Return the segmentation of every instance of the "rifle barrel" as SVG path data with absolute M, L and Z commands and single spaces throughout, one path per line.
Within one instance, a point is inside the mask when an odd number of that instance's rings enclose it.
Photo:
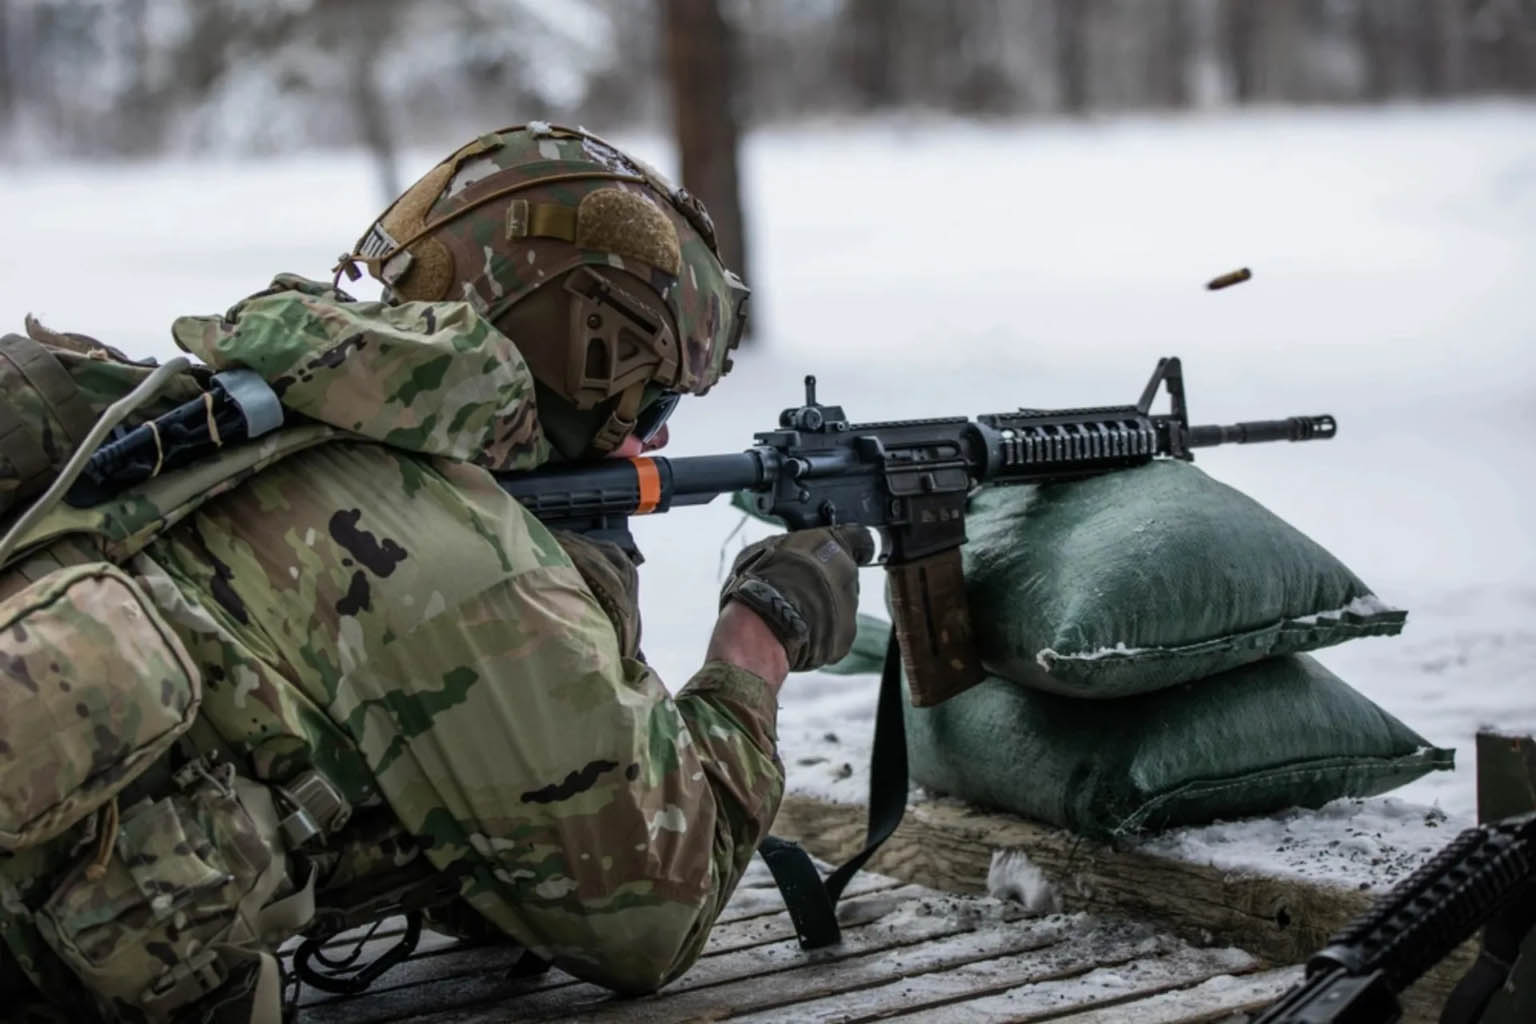
M 1235 443 L 1239 444 L 1287 440 L 1298 441 L 1329 439 L 1335 436 L 1337 429 L 1335 418 L 1330 415 L 1298 416 L 1278 420 L 1241 422 L 1233 425 L 1209 425 L 1189 427 L 1186 445 L 1192 448 Z

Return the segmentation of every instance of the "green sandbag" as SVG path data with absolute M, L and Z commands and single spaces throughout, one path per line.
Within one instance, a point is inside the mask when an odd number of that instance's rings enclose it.
M 967 517 L 968 542 L 963 550 L 973 628 L 984 666 L 996 676 L 1065 695 L 1106 698 L 1142 693 L 1202 678 L 1275 655 L 1318 649 L 1356 637 L 1397 634 L 1407 614 L 1382 603 L 1361 580 L 1323 548 L 1246 496 L 1180 461 L 1160 460 L 1144 466 L 1062 484 L 989 489 L 972 501 Z
M 877 674 L 882 671 L 891 625 L 885 621 L 860 612 L 857 616 L 856 636 L 850 652 L 836 663 L 824 667 L 819 670 L 832 674 L 847 675 L 873 673 Z
M 933 790 L 1101 838 L 1154 829 L 1271 813 L 1291 806 L 1316 807 L 1336 798 L 1376 795 L 1453 764 L 1454 750 L 1438 749 L 1307 656 L 1287 656 L 1250 664 L 1205 681 L 1113 701 L 1086 700 L 1028 689 L 995 677 L 935 708 L 905 708 L 911 779 Z

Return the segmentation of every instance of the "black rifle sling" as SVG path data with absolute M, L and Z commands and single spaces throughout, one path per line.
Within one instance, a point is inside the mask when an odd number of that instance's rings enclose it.
M 901 659 L 894 629 L 888 643 L 882 674 L 871 755 L 867 834 L 864 848 L 822 880 L 808 853 L 796 843 L 769 835 L 758 847 L 781 892 L 803 949 L 814 949 L 839 943 L 841 935 L 834 908 L 849 880 L 897 828 L 905 812 L 908 789 L 908 772 L 901 690 Z

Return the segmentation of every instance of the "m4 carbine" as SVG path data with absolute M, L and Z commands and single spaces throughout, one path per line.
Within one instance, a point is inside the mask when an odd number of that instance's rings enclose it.
M 1254 1020 L 1252 1024 L 1393 1024 L 1402 1017 L 1397 996 L 1486 922 L 1483 945 L 1476 962 L 1449 996 L 1440 1019 L 1443 1024 L 1475 1024 L 1507 977 L 1524 940 L 1536 924 L 1536 812 L 1468 829 L 1383 897 L 1367 913 L 1344 929 L 1307 962 L 1306 979 Z
M 817 402 L 814 377 L 806 377 L 805 404 L 782 411 L 778 428 L 755 435 L 756 445 L 741 453 L 698 457 L 614 459 L 498 476 L 499 484 L 546 524 L 616 542 L 638 560 L 639 554 L 627 527 L 628 517 L 709 502 L 724 492 L 745 492 L 759 514 L 780 518 L 791 530 L 850 523 L 876 528 L 882 535 L 896 631 L 914 705 L 933 706 L 979 682 L 984 674 L 972 642 L 960 558 L 967 498 L 978 486 L 1057 482 L 1139 465 L 1163 456 L 1190 461 L 1193 449 L 1221 444 L 1332 438 L 1337 424 L 1330 414 L 1219 426 L 1189 425 L 1180 360 L 1161 358 L 1136 405 L 1054 410 L 1025 409 L 979 416 L 850 424 L 842 408 Z M 281 408 L 271 390 L 248 369 L 216 374 L 208 394 L 122 434 L 92 455 L 65 498 L 77 507 L 95 504 L 129 486 L 301 417 Z M 1172 400 L 1169 413 L 1153 414 L 1150 408 L 1163 386 Z
M 759 514 L 781 519 L 792 530 L 854 522 L 881 532 L 896 631 L 914 705 L 934 706 L 980 681 L 984 673 L 972 642 L 960 558 L 967 498 L 978 486 L 1057 482 L 1140 465 L 1160 456 L 1192 460 L 1192 449 L 1230 443 L 1332 438 L 1337 426 L 1330 414 L 1221 426 L 1189 425 L 1180 360 L 1162 358 L 1136 405 L 1054 410 L 1027 409 L 979 416 L 851 424 L 841 407 L 818 403 L 814 376 L 805 378 L 805 404 L 782 411 L 777 429 L 755 434 L 756 445 L 742 453 L 693 457 L 614 460 L 500 476 L 501 485 L 547 525 L 614 541 L 638 558 L 627 518 L 710 501 L 722 493 L 743 491 Z M 1152 414 L 1151 405 L 1164 386 L 1172 402 L 1168 414 Z

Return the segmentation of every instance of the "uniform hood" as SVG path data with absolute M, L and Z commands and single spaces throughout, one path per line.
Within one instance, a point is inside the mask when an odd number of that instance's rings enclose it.
M 360 436 L 408 451 L 474 463 L 494 471 L 528 470 L 545 462 L 550 450 L 538 420 L 533 375 L 515 345 L 465 302 L 454 301 L 386 303 L 358 302 L 330 285 L 283 273 L 268 288 L 237 303 L 222 316 L 187 316 L 174 321 L 172 332 L 176 345 L 220 371 L 244 366 L 268 381 L 286 408 Z

